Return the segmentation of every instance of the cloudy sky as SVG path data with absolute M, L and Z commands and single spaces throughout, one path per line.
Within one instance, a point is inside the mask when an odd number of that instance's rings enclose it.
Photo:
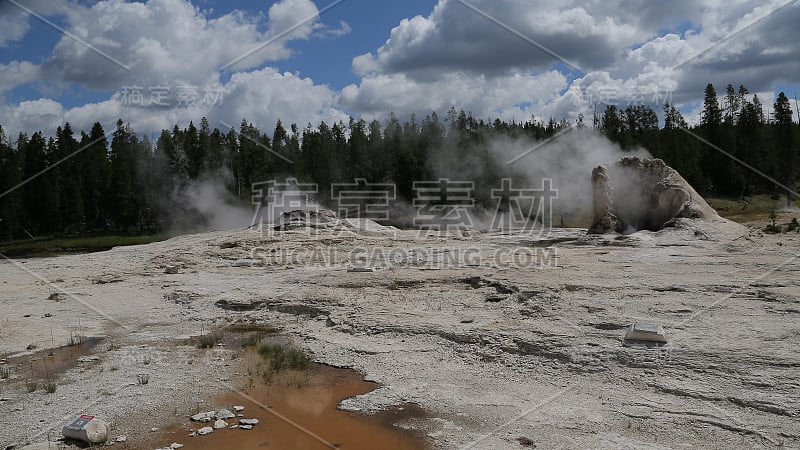
M 443 0 L 370 1 L 366 0 L 296 0 L 227 2 L 220 0 L 150 0 L 145 2 L 62 0 L 0 0 L 0 123 L 9 135 L 40 130 L 50 135 L 65 120 L 86 131 L 97 120 L 109 130 L 119 117 L 132 124 L 137 131 L 151 132 L 207 116 L 214 127 L 238 126 L 243 116 L 268 133 L 279 119 L 303 127 L 310 122 L 347 120 L 348 116 L 384 119 L 390 110 L 402 118 L 416 112 L 421 117 L 436 109 L 442 115 L 452 106 L 472 112 L 479 117 L 522 121 L 532 117 L 574 120 L 582 112 L 589 121 L 595 105 L 646 103 L 659 110 L 665 101 L 676 103 L 691 121 L 697 118 L 704 85 L 712 81 L 721 95 L 726 84 L 743 84 L 770 106 L 779 90 L 793 98 L 800 81 L 800 48 L 797 43 L 800 6 L 793 1 L 707 0 L 639 1 Z

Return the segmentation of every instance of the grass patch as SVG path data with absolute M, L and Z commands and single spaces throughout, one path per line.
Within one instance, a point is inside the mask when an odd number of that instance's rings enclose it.
M 162 235 L 110 235 L 75 237 L 49 237 L 0 243 L 0 252 L 10 257 L 44 257 L 68 254 L 76 254 L 110 250 L 114 247 L 145 244 L 162 241 L 173 236 L 164 234 Z
M 11 372 L 11 370 L 9 366 L 5 366 L 0 367 L 0 379 L 6 379 L 10 378 Z
M 57 384 L 53 381 L 47 381 L 44 386 L 45 392 L 49 393 L 50 394 L 54 393 L 57 389 Z
M 276 373 L 288 370 L 305 370 L 311 365 L 311 359 L 301 350 L 296 348 L 270 344 L 265 344 L 258 347 L 258 352 L 264 360 L 266 365 L 263 375 L 268 379 Z
M 236 323 L 225 328 L 225 330 L 230 332 L 237 333 L 247 333 L 256 332 L 264 334 L 274 334 L 280 332 L 277 328 L 267 325 L 252 323 Z
M 26 384 L 26 388 L 27 392 L 31 393 L 36 391 L 38 387 L 38 381 L 36 380 L 27 380 L 25 384 Z
M 249 334 L 242 338 L 241 343 L 242 348 L 255 347 L 259 346 L 263 337 L 263 334 L 259 332 L 255 332 Z
M 214 333 L 207 334 L 201 334 L 198 338 L 198 347 L 204 349 L 211 348 L 218 344 L 221 340 L 221 335 Z
M 71 347 L 75 346 L 79 346 L 83 344 L 84 342 L 84 337 L 80 335 L 76 335 L 70 334 L 70 336 L 67 342 L 67 346 Z
M 723 217 L 740 223 L 766 219 L 772 210 L 779 210 L 785 207 L 787 201 L 783 198 L 776 200 L 767 195 L 755 195 L 743 199 L 721 198 L 706 198 L 707 202 Z

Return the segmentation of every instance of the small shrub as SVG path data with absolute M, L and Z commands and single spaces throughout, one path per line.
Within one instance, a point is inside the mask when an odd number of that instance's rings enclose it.
M 36 391 L 38 387 L 38 381 L 36 380 L 27 380 L 26 383 L 26 388 L 29 393 L 31 393 Z
M 47 381 L 44 386 L 45 391 L 49 394 L 51 394 L 55 392 L 57 388 L 57 384 L 55 382 L 51 381 Z
M 263 334 L 259 332 L 249 334 L 243 338 L 241 344 L 242 348 L 252 347 L 256 347 L 260 344 Z
M 143 364 L 146 365 L 147 365 L 151 364 L 152 360 L 150 356 L 145 356 L 143 360 Z
M 149 374 L 138 374 L 137 376 L 138 384 L 141 385 L 145 385 L 149 383 Z
M 309 357 L 301 350 L 294 348 L 277 345 L 266 344 L 259 347 L 259 353 L 265 360 L 267 364 L 264 376 L 270 376 L 275 373 L 287 370 L 303 370 L 309 367 L 311 361 Z
M 10 378 L 11 372 L 11 370 L 9 366 L 3 365 L 5 366 L 0 367 L 0 379 L 6 379 Z
M 798 222 L 797 218 L 792 218 L 792 219 L 787 226 L 786 232 L 791 232 L 796 230 L 800 230 L 800 225 Z
M 208 334 L 203 334 L 199 336 L 199 340 L 198 345 L 201 348 L 205 349 L 214 347 L 218 343 L 220 342 L 221 338 L 220 336 L 214 333 Z
M 74 346 L 78 346 L 83 344 L 83 340 L 84 340 L 83 336 L 70 334 L 70 336 L 68 340 L 67 345 L 71 347 Z

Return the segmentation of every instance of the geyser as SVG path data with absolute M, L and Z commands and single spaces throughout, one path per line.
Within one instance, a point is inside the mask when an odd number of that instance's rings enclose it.
M 589 234 L 623 233 L 628 234 L 641 230 L 658 231 L 666 227 L 679 225 L 678 219 L 711 219 L 719 216 L 677 171 L 666 165 L 662 160 L 637 157 L 626 157 L 609 167 L 599 166 L 592 171 L 594 221 L 589 230 Z

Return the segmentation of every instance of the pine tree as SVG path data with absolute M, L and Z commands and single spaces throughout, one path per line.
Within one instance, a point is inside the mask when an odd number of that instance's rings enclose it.
M 780 160 L 779 168 L 780 178 L 784 185 L 792 189 L 794 182 L 796 159 L 795 155 L 796 151 L 793 140 L 793 117 L 790 102 L 783 92 L 780 92 L 774 106 L 774 112 L 776 132 L 776 143 L 778 147 L 777 154 Z M 791 206 L 791 192 L 786 190 L 787 206 Z

